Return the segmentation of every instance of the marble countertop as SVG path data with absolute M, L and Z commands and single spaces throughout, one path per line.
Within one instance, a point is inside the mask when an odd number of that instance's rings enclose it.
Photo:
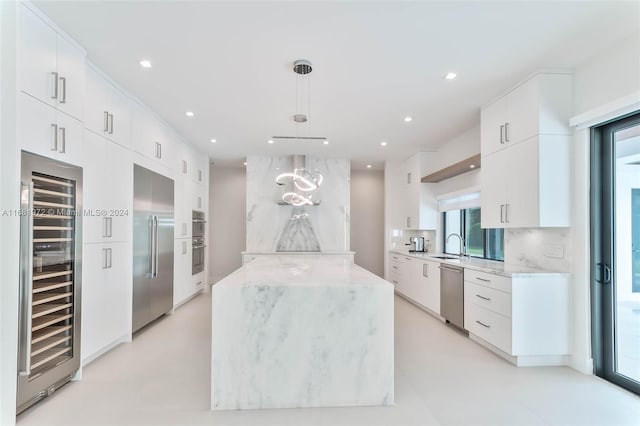
M 566 276 L 570 273 L 563 272 L 551 271 L 539 269 L 520 266 L 508 265 L 503 262 L 483 259 L 471 258 L 440 259 L 433 256 L 441 256 L 446 255 L 441 253 L 411 253 L 406 250 L 391 250 L 389 252 L 419 259 L 427 260 L 464 267 L 465 268 L 494 274 L 509 277 L 522 277 L 532 275 L 544 274 Z
M 308 257 L 288 253 L 275 256 L 270 256 L 256 259 L 246 264 L 215 284 L 216 287 L 239 286 L 307 286 L 313 287 L 322 286 L 393 286 L 389 282 L 358 266 L 349 260 L 318 254 L 314 257 L 310 252 Z

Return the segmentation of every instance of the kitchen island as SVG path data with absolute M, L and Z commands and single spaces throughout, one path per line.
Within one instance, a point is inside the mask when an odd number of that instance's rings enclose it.
M 394 353 L 393 316 L 394 290 L 391 284 L 347 260 L 328 256 L 283 254 L 254 259 L 214 285 L 212 291 L 212 379 L 211 408 L 215 410 L 310 407 L 389 405 L 394 404 Z

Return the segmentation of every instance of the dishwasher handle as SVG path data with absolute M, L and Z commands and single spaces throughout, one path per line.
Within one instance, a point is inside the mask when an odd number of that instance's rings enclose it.
M 463 268 L 448 267 L 448 266 L 441 265 L 438 267 L 442 270 L 444 270 L 457 273 L 463 273 Z

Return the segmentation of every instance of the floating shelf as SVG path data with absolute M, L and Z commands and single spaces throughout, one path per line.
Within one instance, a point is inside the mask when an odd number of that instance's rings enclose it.
M 444 168 L 421 178 L 421 183 L 436 183 L 446 179 L 460 175 L 471 171 L 481 169 L 481 155 L 478 154 Z

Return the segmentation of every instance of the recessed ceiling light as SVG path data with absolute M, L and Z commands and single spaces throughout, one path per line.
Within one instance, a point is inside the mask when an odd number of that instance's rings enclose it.
M 247 162 L 246 161 L 242 164 L 245 166 L 247 166 Z
M 470 164 L 470 168 L 472 168 L 472 169 L 476 167 L 476 166 L 472 164 L 471 166 Z
M 373 165 L 369 164 L 365 167 L 370 168 L 372 168 L 372 166 Z
M 329 141 L 328 140 L 324 140 L 323 143 L 324 145 L 328 145 L 329 143 Z
M 379 144 L 384 147 L 385 146 L 387 146 L 387 142 L 385 141 L 383 141 Z
M 212 143 L 216 143 L 216 139 L 210 139 L 211 144 Z
M 407 115 L 404 119 L 404 122 L 410 122 L 412 121 L 412 117 L 408 116 Z
M 456 78 L 457 76 L 458 75 L 454 72 L 448 72 L 445 76 L 444 78 L 448 80 L 452 80 Z
M 190 111 L 186 111 L 186 116 L 190 117 L 194 117 L 194 112 Z
M 272 144 L 275 142 L 272 140 L 268 140 L 268 144 Z
M 139 63 L 141 67 L 146 68 L 151 68 L 152 66 L 151 62 L 148 60 L 140 60 Z

